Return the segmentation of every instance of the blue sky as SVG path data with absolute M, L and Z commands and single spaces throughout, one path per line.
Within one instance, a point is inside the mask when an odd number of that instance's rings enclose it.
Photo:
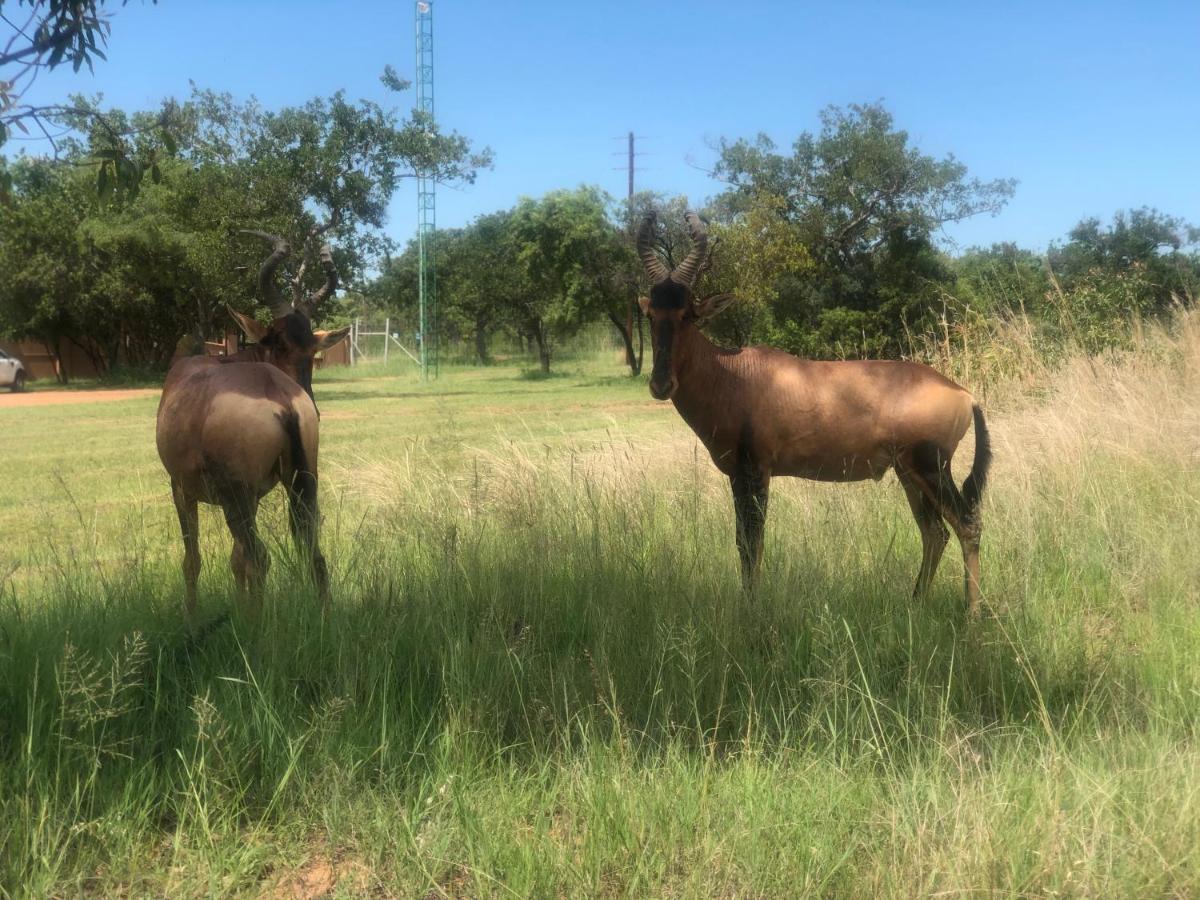
M 721 188 L 703 172 L 714 160 L 713 141 L 765 132 L 786 148 L 800 131 L 816 129 L 823 105 L 882 100 L 921 149 L 939 156 L 951 151 L 979 178 L 1018 178 L 1017 196 L 1004 212 L 947 228 L 950 249 L 1007 240 L 1042 248 L 1087 214 L 1107 218 L 1117 209 L 1148 204 L 1200 224 L 1200 86 L 1195 62 L 1200 36 L 1200 2 L 821 2 L 588 2 L 529 0 L 435 0 L 436 106 L 440 122 L 495 150 L 495 170 L 482 172 L 475 186 L 439 191 L 438 225 L 450 226 L 554 188 L 594 182 L 617 196 L 626 191 L 622 136 L 631 129 L 640 137 L 638 187 L 685 194 L 698 203 Z M 186 96 L 189 80 L 278 107 L 344 89 L 350 97 L 390 101 L 377 77 L 388 62 L 409 79 L 413 73 L 413 3 L 256 0 L 162 0 L 156 5 L 133 0 L 114 15 L 108 62 L 97 64 L 95 75 L 55 72 L 38 81 L 29 99 L 50 102 L 72 91 L 103 92 L 107 101 L 127 108 L 150 108 L 166 95 Z M 415 185 L 407 183 L 393 202 L 388 232 L 404 241 L 415 229 Z

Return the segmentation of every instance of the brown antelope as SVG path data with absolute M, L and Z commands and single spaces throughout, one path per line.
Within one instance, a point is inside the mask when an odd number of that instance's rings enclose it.
M 284 239 L 260 232 L 245 232 L 264 238 L 273 249 L 259 270 L 258 286 L 274 320 L 268 327 L 231 310 L 245 333 L 257 343 L 226 357 L 186 357 L 173 364 L 165 381 L 157 417 L 156 439 L 159 454 L 169 476 L 184 543 L 185 600 L 189 616 L 194 615 L 197 580 L 201 564 L 198 536 L 198 501 L 221 506 L 234 543 L 230 564 L 240 591 L 258 601 L 270 560 L 255 526 L 259 500 L 281 481 L 288 495 L 290 528 L 297 545 L 309 563 L 323 603 L 328 601 L 328 578 L 325 561 L 318 547 L 317 463 L 319 414 L 312 396 L 313 355 L 338 343 L 348 331 L 314 332 L 310 323 L 318 305 L 336 291 L 338 277 L 328 245 L 322 247 L 320 257 L 326 283 L 306 300 L 301 299 L 300 274 L 293 280 L 294 300 L 285 300 L 275 282 L 275 270 L 291 251 Z
M 964 555 L 966 596 L 971 615 L 979 613 L 980 502 L 992 456 L 984 414 L 969 392 L 924 364 L 901 361 L 818 361 L 802 359 L 766 346 L 729 350 L 715 346 L 697 327 L 732 302 L 730 294 L 696 299 L 692 286 L 707 260 L 707 228 L 693 212 L 684 216 L 693 242 L 688 257 L 671 270 L 654 251 L 654 215 L 641 222 L 636 248 L 652 284 L 649 297 L 641 298 L 641 307 L 651 321 L 653 361 L 649 390 L 657 400 L 670 400 L 707 449 L 719 470 L 730 478 L 736 518 L 736 537 L 745 588 L 752 588 L 760 565 L 770 479 L 774 474 L 837 482 L 882 478 L 889 469 L 895 469 L 922 535 L 923 558 L 914 593 L 919 596 L 929 587 L 949 536 L 943 520 L 955 531 Z M 973 467 L 960 491 L 951 478 L 951 458 L 973 420 L 976 439 Z

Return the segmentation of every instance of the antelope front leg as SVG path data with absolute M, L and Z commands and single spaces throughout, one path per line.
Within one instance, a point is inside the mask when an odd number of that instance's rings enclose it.
M 731 478 L 731 482 L 736 520 L 736 541 L 740 559 L 743 589 L 748 593 L 753 591 L 756 584 L 761 560 L 768 501 L 770 476 L 756 467 L 740 465 L 738 470 Z

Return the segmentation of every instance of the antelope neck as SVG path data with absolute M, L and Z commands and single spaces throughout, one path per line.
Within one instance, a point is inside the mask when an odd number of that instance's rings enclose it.
M 716 417 L 728 408 L 740 380 L 741 350 L 725 350 L 714 345 L 695 324 L 681 328 L 676 347 L 676 374 L 678 386 L 672 399 L 676 408 L 683 418 L 702 438 L 714 430 Z
M 261 344 L 257 343 L 246 347 L 233 354 L 218 359 L 222 363 L 262 363 L 272 365 L 278 368 L 295 381 L 300 382 L 297 369 L 293 366 L 286 367 L 282 366 L 273 358 L 269 349 Z
M 223 358 L 227 362 L 268 362 L 268 351 L 261 344 L 255 343 Z

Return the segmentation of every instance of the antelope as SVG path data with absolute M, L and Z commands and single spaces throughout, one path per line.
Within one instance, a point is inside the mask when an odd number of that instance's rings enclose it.
M 313 332 L 311 321 L 319 305 L 337 290 L 338 276 L 328 244 L 321 247 L 320 262 L 325 275 L 324 285 L 303 300 L 300 283 L 303 267 L 293 280 L 293 300 L 284 298 L 275 282 L 275 270 L 291 253 L 286 240 L 260 231 L 245 232 L 264 239 L 272 249 L 258 272 L 258 288 L 274 320 L 265 327 L 251 317 L 229 310 L 254 344 L 228 357 L 188 356 L 172 365 L 165 381 L 157 415 L 156 444 L 168 476 L 184 542 L 185 605 L 190 619 L 195 615 L 197 578 L 200 570 L 198 501 L 220 506 L 234 541 L 230 564 L 240 593 L 258 603 L 271 560 L 257 532 L 256 517 L 260 499 L 281 482 L 288 496 L 290 530 L 309 566 L 323 604 L 327 605 L 329 593 L 326 562 L 318 546 L 317 476 L 319 415 L 312 393 L 313 356 L 344 338 L 349 329 Z
M 904 490 L 922 538 L 923 555 L 913 597 L 926 593 L 948 541 L 947 522 L 958 538 L 964 557 L 966 598 L 971 617 L 979 611 L 980 504 L 991 460 L 990 440 L 982 409 L 968 391 L 924 364 L 905 361 L 814 361 L 761 345 L 737 350 L 719 348 L 699 328 L 735 300 L 728 293 L 698 299 L 694 293 L 695 280 L 708 263 L 706 226 L 690 211 L 684 218 L 693 243 L 686 258 L 671 270 L 654 250 L 655 214 L 645 217 L 636 236 L 637 251 L 653 287 L 639 303 L 651 322 L 653 365 L 648 387 L 655 400 L 670 401 L 707 449 L 718 469 L 730 479 L 736 520 L 736 540 L 744 589 L 753 590 L 761 560 L 771 477 L 792 476 L 827 482 L 879 480 L 893 468 Z M 951 477 L 951 459 L 972 422 L 976 439 L 973 465 L 960 490 Z

